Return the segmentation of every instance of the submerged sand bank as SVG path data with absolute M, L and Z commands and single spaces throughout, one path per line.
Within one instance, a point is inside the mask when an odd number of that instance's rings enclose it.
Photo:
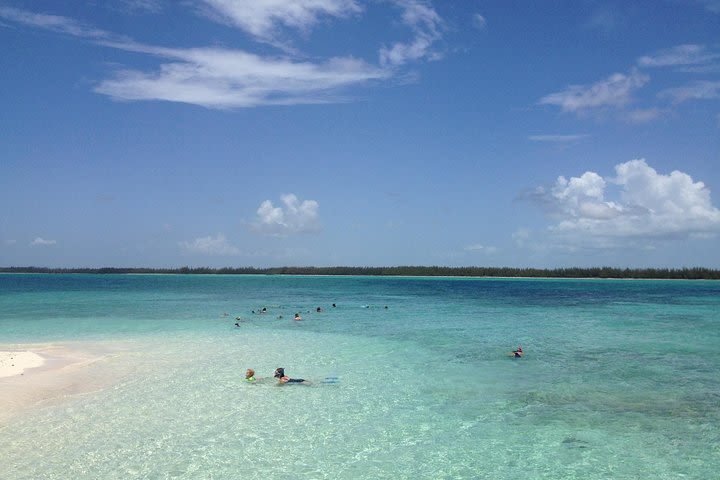
M 58 401 L 80 394 L 99 390 L 113 383 L 117 378 L 102 367 L 115 355 L 108 351 L 84 346 L 50 345 L 30 345 L 8 348 L 0 345 L 0 425 L 23 410 L 31 408 L 45 402 Z

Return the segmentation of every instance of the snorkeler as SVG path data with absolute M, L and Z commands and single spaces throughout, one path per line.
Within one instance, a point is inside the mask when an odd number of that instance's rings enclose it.
M 307 381 L 300 378 L 291 378 L 285 375 L 284 368 L 278 367 L 274 373 L 274 377 L 278 379 L 278 382 L 282 384 L 289 383 L 302 383 Z

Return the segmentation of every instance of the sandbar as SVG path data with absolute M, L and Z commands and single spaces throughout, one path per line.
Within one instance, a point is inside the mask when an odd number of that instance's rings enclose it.
M 82 345 L 36 345 L 11 346 L 0 345 L 0 427 L 5 425 L 9 419 L 39 405 L 70 399 L 77 395 L 99 390 L 113 383 L 117 379 L 102 366 L 115 355 L 105 349 Z
M 45 362 L 44 358 L 36 353 L 29 351 L 0 351 L 0 378 L 24 374 L 25 369 L 41 367 Z

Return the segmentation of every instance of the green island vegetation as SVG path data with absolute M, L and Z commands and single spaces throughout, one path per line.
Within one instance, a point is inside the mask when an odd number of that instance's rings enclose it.
M 598 267 L 582 268 L 578 267 L 547 269 L 533 268 L 499 267 L 396 266 L 390 267 L 274 267 L 270 268 L 238 267 L 213 268 L 205 267 L 186 267 L 179 268 L 120 268 L 116 267 L 98 268 L 57 268 L 35 267 L 0 267 L 0 273 L 84 274 L 203 274 L 226 275 L 333 275 L 360 276 L 426 276 L 471 277 L 588 278 L 647 279 L 709 279 L 716 280 L 720 279 L 720 270 L 701 267 L 683 268 L 628 268 Z

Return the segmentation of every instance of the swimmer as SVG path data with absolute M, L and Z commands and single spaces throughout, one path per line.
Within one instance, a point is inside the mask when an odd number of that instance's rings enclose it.
M 302 319 L 302 317 L 301 317 L 300 313 L 296 313 L 294 317 L 294 320 L 297 321 L 301 321 Z
M 245 381 L 246 381 L 251 383 L 256 381 L 256 378 L 254 377 L 255 373 L 254 369 L 248 368 L 245 373 Z
M 509 355 L 514 356 L 512 357 L 518 358 L 522 357 L 524 354 L 523 350 L 521 345 L 518 345 L 517 349 L 509 353 Z
M 323 312 L 323 311 L 322 307 L 317 307 L 316 312 L 319 313 Z
M 284 368 L 278 366 L 274 373 L 274 377 L 277 378 L 280 384 L 291 383 L 303 383 L 308 381 L 300 378 L 291 378 L 285 375 Z

